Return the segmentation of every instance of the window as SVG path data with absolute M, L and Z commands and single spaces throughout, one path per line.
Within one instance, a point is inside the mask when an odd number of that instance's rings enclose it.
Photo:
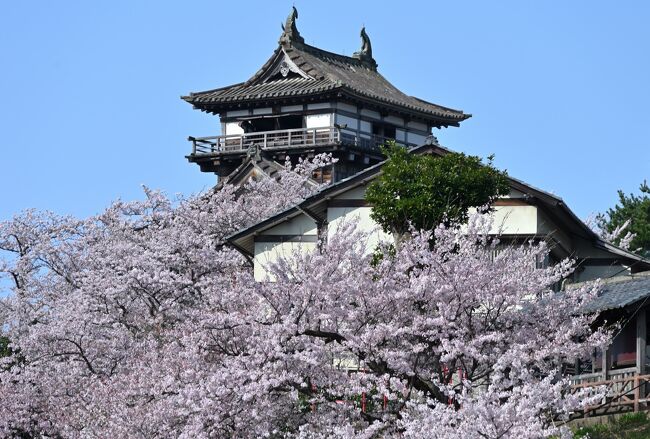
M 302 115 L 284 115 L 286 116 L 272 117 L 264 117 L 245 120 L 240 123 L 242 127 L 246 126 L 245 132 L 261 132 L 283 130 L 303 128 L 303 119 Z
M 332 165 L 321 168 L 315 169 L 312 174 L 312 178 L 319 183 L 332 183 Z
M 372 123 L 372 133 L 373 135 L 387 138 L 391 139 L 395 139 L 396 135 L 396 130 L 395 126 L 376 123 Z

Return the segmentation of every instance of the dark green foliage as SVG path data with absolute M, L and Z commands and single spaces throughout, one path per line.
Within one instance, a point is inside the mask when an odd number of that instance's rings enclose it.
M 386 255 L 390 258 L 395 258 L 397 250 L 393 244 L 388 245 L 381 245 L 376 248 L 372 255 L 371 264 L 373 267 L 377 267 Z
M 633 252 L 639 249 L 638 253 L 643 256 L 650 257 L 650 188 L 645 181 L 640 186 L 640 195 L 631 194 L 627 195 L 621 190 L 618 191 L 619 201 L 613 208 L 608 209 L 607 214 L 602 214 L 597 217 L 598 226 L 610 233 L 618 227 L 622 225 L 628 220 L 630 220 L 630 225 L 627 230 L 637 236 L 632 240 L 630 248 Z M 619 239 L 613 244 L 618 244 Z
M 575 431 L 575 438 L 604 439 L 650 439 L 650 422 L 645 412 L 627 414 L 606 424 L 597 424 L 592 426 L 580 428 Z
M 1 336 L 0 337 L 0 358 L 5 357 L 11 355 L 11 351 L 9 347 L 9 339 L 5 337 Z
M 12 367 L 17 364 L 25 363 L 25 358 L 21 355 L 19 351 L 13 350 L 10 346 L 10 340 L 6 337 L 0 335 L 0 358 L 13 356 L 11 361 L 3 363 L 0 368 L 6 370 Z
M 409 222 L 417 229 L 431 230 L 441 223 L 450 224 L 467 222 L 469 208 L 487 205 L 498 196 L 507 194 L 509 190 L 507 174 L 494 168 L 492 164 L 492 156 L 485 165 L 480 158 L 459 153 L 450 153 L 440 157 L 426 154 L 422 155 L 409 154 L 407 150 L 392 143 L 383 148 L 388 160 L 382 169 L 382 175 L 370 185 L 366 193 L 366 200 L 373 205 L 372 218 L 387 232 L 402 234 L 409 231 Z

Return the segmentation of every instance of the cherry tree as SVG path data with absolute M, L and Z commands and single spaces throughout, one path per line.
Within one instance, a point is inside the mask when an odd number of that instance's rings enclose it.
M 584 223 L 599 236 L 604 240 L 624 250 L 636 252 L 640 251 L 642 249 L 635 249 L 631 248 L 632 242 L 638 236 L 629 230 L 631 223 L 631 219 L 624 220 L 620 225 L 616 226 L 610 231 L 607 230 L 599 224 L 599 220 L 601 223 L 603 218 L 593 214 L 584 219 Z
M 559 292 L 557 286 L 571 271 L 570 260 L 549 268 L 536 265 L 549 250 L 541 243 L 508 248 L 487 235 L 489 218 L 476 214 L 465 227 L 440 226 L 433 231 L 415 231 L 395 248 L 387 245 L 381 259 L 367 252 L 367 235 L 352 222 L 341 225 L 316 252 L 287 254 L 270 267 L 275 282 L 255 283 L 250 263 L 223 242 L 225 236 L 299 200 L 318 188 L 304 184 L 314 167 L 329 163 L 324 157 L 283 172 L 280 179 L 264 179 L 173 202 L 158 192 L 147 190 L 142 202 L 117 202 L 100 215 L 83 220 L 30 211 L 0 225 L 0 247 L 5 253 L 0 269 L 12 284 L 12 294 L 0 304 L 1 331 L 9 340 L 10 355 L 0 360 L 0 431 L 4 436 L 82 438 L 360 437 L 521 438 L 571 434 L 561 423 L 599 395 L 572 394 L 561 368 L 607 342 L 607 332 L 590 329 L 594 318 L 576 311 L 596 293 L 597 285 Z

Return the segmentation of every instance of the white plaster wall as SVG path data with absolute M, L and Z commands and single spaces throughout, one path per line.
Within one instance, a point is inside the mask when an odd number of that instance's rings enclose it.
M 306 252 L 313 251 L 316 247 L 316 242 L 300 242 L 299 240 L 286 242 L 281 242 L 283 237 L 308 236 L 317 236 L 317 228 L 315 222 L 304 214 L 302 214 L 292 219 L 279 224 L 265 231 L 262 235 L 267 239 L 273 239 L 273 235 L 277 237 L 277 242 L 255 242 L 254 267 L 254 276 L 257 281 L 270 280 L 274 280 L 268 277 L 268 264 L 276 261 L 282 255 L 289 256 L 293 251 Z
M 535 206 L 496 206 L 493 213 L 494 221 L 491 233 L 538 235 L 552 234 L 569 252 L 575 252 L 575 256 L 593 258 L 611 257 L 611 254 L 595 248 L 589 243 L 569 241 L 562 230 L 555 228 Z M 291 220 L 280 224 L 264 232 L 265 240 L 273 239 L 273 235 L 277 236 L 277 242 L 255 242 L 254 253 L 254 276 L 257 281 L 274 281 L 268 274 L 268 265 L 276 262 L 281 255 L 288 256 L 295 252 L 303 253 L 315 251 L 318 244 L 314 242 L 301 242 L 299 236 L 309 236 L 311 241 L 318 235 L 315 222 L 305 215 L 301 215 Z M 372 253 L 380 242 L 392 241 L 391 235 L 384 232 L 370 216 L 373 208 L 365 206 L 363 207 L 329 207 L 327 213 L 328 226 L 327 233 L 329 238 L 347 221 L 354 220 L 360 229 L 370 233 L 364 249 Z M 629 269 L 622 271 L 623 267 L 604 265 L 591 266 L 585 264 L 575 274 L 575 281 L 580 282 L 605 277 L 630 275 Z M 359 200 L 364 198 L 366 186 L 362 186 L 351 189 L 335 198 L 339 200 Z M 289 237 L 294 237 L 290 242 L 279 242 Z
M 306 108 L 311 110 L 314 109 L 322 109 L 331 108 L 333 103 L 327 102 L 324 103 L 320 103 L 308 104 Z
M 253 114 L 256 115 L 261 115 L 272 114 L 272 108 L 266 107 L 264 108 L 257 108 L 253 109 Z
M 331 121 L 332 117 L 331 113 L 326 113 L 324 114 L 320 114 L 306 115 L 305 120 L 306 128 L 317 128 L 328 127 L 332 125 Z
M 357 221 L 357 226 L 360 230 L 371 233 L 365 245 L 366 251 L 373 252 L 380 242 L 388 241 L 392 241 L 392 237 L 388 234 L 382 231 L 376 222 L 370 217 L 371 207 L 330 207 L 327 212 L 328 224 L 328 239 L 347 221 Z
M 406 131 L 398 129 L 396 129 L 396 140 L 399 141 L 406 141 Z
M 293 105 L 291 106 L 281 106 L 281 112 L 291 112 L 302 111 L 303 109 L 303 105 Z
M 240 127 L 238 122 L 229 122 L 225 124 L 225 135 L 240 135 L 244 133 L 244 130 Z
M 500 232 L 505 235 L 510 234 L 538 234 L 537 211 L 537 206 L 495 206 L 492 214 L 494 221 L 490 232 L 495 234 Z
M 317 246 L 316 242 L 255 242 L 254 267 L 254 277 L 256 281 L 273 281 L 276 279 L 269 274 L 269 266 L 274 263 L 282 256 L 286 257 L 291 255 L 295 252 L 302 254 L 315 251 Z
M 315 222 L 304 214 L 302 214 L 288 221 L 283 222 L 265 231 L 262 235 L 317 235 L 317 228 Z
M 372 133 L 372 126 L 370 122 L 365 121 L 361 120 L 360 123 L 360 131 L 368 133 Z

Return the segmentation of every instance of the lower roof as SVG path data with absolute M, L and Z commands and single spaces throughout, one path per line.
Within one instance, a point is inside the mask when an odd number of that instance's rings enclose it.
M 278 224 L 301 214 L 307 213 L 317 218 L 322 215 L 323 208 L 322 204 L 331 198 L 360 185 L 366 184 L 381 175 L 381 169 L 385 160 L 364 170 L 352 176 L 327 186 L 307 198 L 300 203 L 235 233 L 227 237 L 226 241 L 241 251 L 250 246 L 254 236 Z M 558 223 L 565 224 L 569 232 L 591 242 L 596 247 L 619 258 L 627 264 L 636 272 L 650 270 L 650 261 L 629 251 L 617 247 L 605 241 L 576 216 L 560 197 L 544 191 L 512 177 L 508 177 L 511 188 L 515 189 L 525 194 L 529 200 L 534 201 L 545 208 L 547 212 L 554 212 Z M 411 149 L 410 152 L 414 154 L 428 153 L 438 155 L 443 155 L 454 152 L 435 143 L 428 143 Z
M 592 312 L 600 312 L 609 310 L 622 308 L 641 301 L 647 301 L 650 297 L 650 271 L 629 276 L 615 277 L 602 281 L 604 285 L 595 299 L 582 308 L 582 311 L 589 313 Z M 570 286 L 574 289 L 578 284 Z

